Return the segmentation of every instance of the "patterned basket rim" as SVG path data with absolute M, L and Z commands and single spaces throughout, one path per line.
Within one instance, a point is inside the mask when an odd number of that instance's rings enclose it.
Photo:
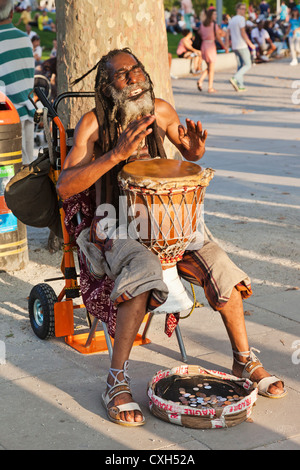
M 248 379 L 235 377 L 236 376 L 215 370 L 210 370 L 201 366 L 189 365 L 180 365 L 172 368 L 158 371 L 149 382 L 148 387 L 148 396 L 150 400 L 150 406 L 154 405 L 169 414 L 175 413 L 177 414 L 198 417 L 210 416 L 212 419 L 217 414 L 219 418 L 239 413 L 246 410 L 251 409 L 257 398 L 258 394 L 258 387 Z M 233 382 L 242 386 L 247 391 L 251 391 L 244 398 L 222 408 L 218 408 L 196 409 L 187 405 L 177 404 L 170 400 L 166 400 L 156 395 L 154 389 L 157 383 L 164 378 L 171 377 L 172 375 L 193 376 L 200 375 L 208 378 L 211 377 Z

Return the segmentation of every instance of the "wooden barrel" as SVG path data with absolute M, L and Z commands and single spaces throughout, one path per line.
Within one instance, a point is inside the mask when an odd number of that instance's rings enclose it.
M 28 249 L 26 225 L 20 222 L 8 208 L 5 202 L 4 193 L 6 185 L 20 168 L 22 164 L 22 130 L 19 116 L 13 104 L 4 94 L 0 92 L 0 270 L 11 271 L 17 270 L 25 268 L 28 262 Z

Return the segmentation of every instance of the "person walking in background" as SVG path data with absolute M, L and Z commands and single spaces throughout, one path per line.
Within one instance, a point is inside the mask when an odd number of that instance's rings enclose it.
M 229 50 L 229 41 L 231 36 L 231 47 L 236 56 L 238 65 L 237 71 L 230 81 L 234 89 L 238 92 L 246 91 L 244 84 L 244 74 L 250 70 L 252 65 L 251 56 L 249 49 L 255 50 L 256 46 L 252 43 L 247 34 L 245 29 L 246 25 L 245 15 L 246 13 L 246 6 L 243 2 L 236 5 L 236 15 L 230 20 L 226 34 L 225 49 Z
M 283 2 L 282 0 L 279 15 L 279 21 L 281 22 L 285 22 L 287 18 L 288 12 L 288 8 L 284 0 Z
M 215 93 L 216 91 L 213 86 L 215 67 L 215 63 L 217 55 L 216 40 L 222 44 L 222 36 L 221 31 L 219 27 L 216 23 L 217 13 L 215 9 L 210 9 L 207 13 L 206 17 L 204 21 L 200 26 L 198 33 L 202 40 L 201 47 L 202 58 L 207 63 L 207 67 L 202 73 L 197 83 L 198 90 L 202 92 L 202 86 L 205 79 L 208 75 L 208 93 Z
M 289 21 L 288 32 L 288 37 L 290 50 L 291 52 L 292 60 L 290 63 L 291 66 L 294 66 L 298 64 L 297 55 L 297 53 L 300 53 L 300 27 L 299 12 L 297 8 L 294 8 L 291 12 L 291 17 Z
M 194 12 L 193 7 L 192 0 L 182 0 L 181 3 L 181 10 L 182 8 L 185 24 L 185 29 L 192 31 L 192 27 L 191 20 L 192 17 Z
M 34 60 L 32 43 L 27 34 L 16 28 L 12 23 L 14 8 L 14 0 L 0 0 L 0 89 L 13 103 L 19 115 L 22 126 L 22 160 L 24 165 L 28 165 L 35 159 L 33 154 L 34 144 L 34 124 L 33 120 L 35 109 L 33 105 L 28 98 L 28 95 L 34 86 Z

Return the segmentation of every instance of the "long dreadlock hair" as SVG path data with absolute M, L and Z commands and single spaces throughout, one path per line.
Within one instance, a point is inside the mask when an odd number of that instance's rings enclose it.
M 99 128 L 99 144 L 102 154 L 106 153 L 111 150 L 116 146 L 119 135 L 119 131 L 121 124 L 116 116 L 115 120 L 112 116 L 113 105 L 112 98 L 104 93 L 104 90 L 110 83 L 109 71 L 108 64 L 114 56 L 121 53 L 125 53 L 129 54 L 134 58 L 146 77 L 148 78 L 150 86 L 150 91 L 153 102 L 153 109 L 151 114 L 154 114 L 154 103 L 155 97 L 153 89 L 153 84 L 149 75 L 146 71 L 144 66 L 132 52 L 130 48 L 125 48 L 121 49 L 116 49 L 112 50 L 101 58 L 92 69 L 87 72 L 81 77 L 72 82 L 71 85 L 75 85 L 97 68 L 95 83 L 95 107 Z M 146 144 L 151 158 L 167 158 L 161 139 L 158 133 L 158 127 L 155 119 L 152 125 L 152 133 L 146 136 Z M 112 186 L 112 194 L 113 196 L 119 193 L 117 183 L 117 175 L 120 170 L 127 162 L 122 162 L 110 170 L 110 183 Z

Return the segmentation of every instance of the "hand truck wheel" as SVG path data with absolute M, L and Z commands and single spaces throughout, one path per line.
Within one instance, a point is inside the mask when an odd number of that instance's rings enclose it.
M 54 316 L 54 305 L 57 301 L 57 297 L 52 287 L 45 283 L 40 283 L 33 287 L 30 293 L 28 303 L 29 315 L 31 326 L 35 334 L 41 339 L 47 339 L 55 335 Z

